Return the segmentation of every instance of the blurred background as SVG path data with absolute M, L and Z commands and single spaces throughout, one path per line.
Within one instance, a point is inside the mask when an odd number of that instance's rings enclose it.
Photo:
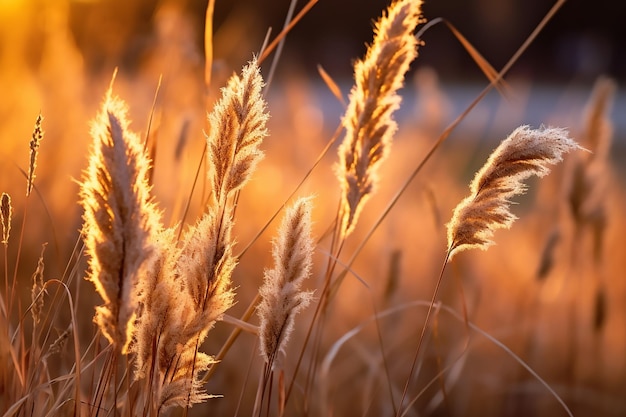
M 189 74 L 202 77 L 204 62 L 204 23 L 207 0 L 58 0 L 50 3 L 40 0 L 0 0 L 0 53 L 6 77 L 0 77 L 0 82 L 16 85 L 16 77 L 31 75 L 51 80 L 54 72 L 49 66 L 56 59 L 66 67 L 59 72 L 69 76 L 76 68 L 92 84 L 110 78 L 114 67 L 119 67 L 121 76 L 155 84 L 161 74 L 166 81 Z M 546 115 L 571 112 L 571 108 L 559 109 L 562 104 L 582 106 L 594 81 L 601 75 L 612 77 L 620 84 L 626 77 L 626 55 L 624 51 L 626 4 L 609 0 L 597 0 L 592 4 L 582 0 L 568 0 L 511 69 L 506 80 L 518 85 L 512 90 L 517 97 L 505 97 L 510 102 L 517 100 L 516 111 L 526 111 L 522 117 L 530 124 L 547 123 Z M 288 35 L 273 82 L 284 85 L 299 78 L 321 85 L 313 90 L 320 100 L 322 109 L 328 117 L 342 109 L 322 84 L 317 68 L 319 64 L 341 87 L 344 95 L 350 90 L 353 61 L 363 55 L 367 43 L 371 42 L 373 22 L 387 5 L 387 0 L 320 0 Z M 439 0 L 425 2 L 423 7 L 425 19 L 445 18 L 453 24 L 496 69 L 500 69 L 515 52 L 555 2 L 544 0 Z M 280 32 L 291 4 L 290 0 L 259 1 L 255 0 L 216 0 L 214 13 L 213 92 L 217 91 L 226 78 L 259 51 L 269 29 L 271 39 Z M 445 25 L 437 24 L 425 32 L 419 58 L 412 66 L 407 79 L 423 85 L 439 85 L 451 100 L 448 117 L 457 114 L 486 84 L 484 75 Z M 624 114 L 626 103 L 622 94 L 617 94 L 614 114 Z M 616 130 L 621 134 L 626 131 L 625 118 L 615 118 Z M 487 97 L 491 109 L 503 99 L 495 93 Z M 410 98 L 424 88 L 406 88 L 402 93 Z M 78 91 L 79 80 L 73 76 L 76 85 L 68 88 Z M 424 68 L 429 75 L 414 77 Z M 305 0 L 299 0 L 296 12 L 304 6 Z M 264 68 L 266 76 L 270 68 L 267 63 Z
M 626 4 L 609 0 L 597 0 L 591 4 L 583 0 L 568 0 L 510 73 L 523 74 L 536 80 L 562 83 L 589 82 L 602 73 L 622 80 L 626 75 L 626 56 L 623 52 L 623 40 L 626 36 L 626 29 L 622 23 L 626 12 Z M 86 66 L 91 70 L 101 70 L 113 64 L 122 65 L 129 70 L 137 67 L 154 46 L 157 33 L 163 33 L 163 9 L 176 8 L 185 18 L 177 23 L 187 34 L 190 47 L 202 48 L 206 0 L 59 0 L 51 3 L 67 8 L 69 35 L 80 51 Z M 388 2 L 384 0 L 347 0 L 337 1 L 320 0 L 291 33 L 285 48 L 284 60 L 310 74 L 315 74 L 315 65 L 320 64 L 337 78 L 351 77 L 351 61 L 361 55 L 371 38 L 372 22 Z M 555 2 L 544 0 L 448 0 L 424 2 L 424 14 L 428 21 L 441 16 L 454 24 L 496 68 L 501 68 Z M 247 45 L 258 50 L 268 28 L 272 28 L 274 36 L 282 27 L 290 4 L 290 0 L 274 0 L 270 2 L 251 0 L 217 1 L 215 7 L 216 37 L 223 35 L 222 42 L 215 45 L 217 59 L 232 59 L 248 50 Z M 443 80 L 476 81 L 481 79 L 480 73 L 448 30 L 440 25 L 426 32 L 423 38 L 428 46 L 421 51 L 420 65 L 433 65 Z M 37 5 L 37 0 L 0 0 L 0 13 L 7 19 L 12 9 Z M 35 31 L 30 39 L 41 45 L 43 33 Z M 30 21 L 31 29 L 41 24 L 36 18 Z M 4 30 L 13 30 L 11 22 Z M 306 2 L 299 0 L 298 9 Z
M 592 3 L 582 0 L 568 0 L 514 68 L 511 74 L 524 74 L 538 81 L 565 83 L 590 81 L 601 74 L 621 78 L 626 77 L 626 56 L 623 52 L 623 40 L 626 36 L 623 19 L 626 14 L 626 4 L 609 0 L 599 0 Z M 72 1 L 70 13 L 72 35 L 83 52 L 88 65 L 97 68 L 110 59 L 132 66 L 149 50 L 158 22 L 155 18 L 165 4 L 175 5 L 190 18 L 189 24 L 195 26 L 193 42 L 201 48 L 206 1 L 190 0 L 85 1 Z M 370 43 L 372 23 L 388 2 L 384 0 L 346 0 L 338 1 L 320 0 L 291 33 L 285 48 L 285 60 L 300 67 L 313 75 L 319 63 L 337 78 L 351 77 L 351 60 L 363 55 L 366 41 Z M 501 68 L 555 2 L 544 0 L 439 0 L 424 2 L 424 14 L 428 21 L 440 16 L 454 24 L 496 68 Z M 290 4 L 290 0 L 275 0 L 268 2 L 253 0 L 217 1 L 215 7 L 215 22 L 217 33 L 237 33 L 227 45 L 216 44 L 216 58 L 226 58 L 234 52 L 231 44 L 239 43 L 238 51 L 246 50 L 241 43 L 259 48 L 266 31 L 271 26 L 274 36 L 282 26 Z M 419 65 L 433 65 L 443 80 L 473 81 L 482 79 L 480 74 L 463 49 L 442 25 L 427 32 L 423 37 L 428 47 L 423 49 Z M 306 2 L 299 0 L 299 8 Z
M 626 77 L 626 57 L 623 51 L 623 41 L 626 37 L 626 29 L 622 23 L 626 10 L 626 4 L 609 0 L 601 0 L 591 3 L 581 0 L 568 0 L 562 8 L 511 72 L 525 74 L 537 80 L 565 83 L 576 81 L 589 81 L 602 74 L 620 77 Z M 318 63 L 341 77 L 350 77 L 351 69 L 344 56 L 357 57 L 362 55 L 365 43 L 371 40 L 371 22 L 388 3 L 383 0 L 344 0 L 337 2 L 321 0 L 291 35 L 286 55 L 297 58 L 305 67 L 311 69 Z M 438 0 L 424 2 L 424 14 L 428 21 L 440 16 L 453 23 L 496 68 L 501 68 L 555 2 L 543 0 Z M 444 27 L 440 26 L 430 30 L 423 38 L 427 45 L 421 52 L 420 65 L 433 65 L 443 80 L 472 81 L 481 80 L 480 73 L 468 58 L 467 54 Z M 289 0 L 272 1 L 272 7 L 254 0 L 216 3 L 216 16 L 219 22 L 244 7 L 276 28 L 280 28 Z

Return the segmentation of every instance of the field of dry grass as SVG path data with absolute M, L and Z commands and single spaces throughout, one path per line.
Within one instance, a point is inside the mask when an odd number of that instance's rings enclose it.
M 606 76 L 584 91 L 584 103 L 566 99 L 537 123 L 522 118 L 529 81 L 505 78 L 508 66 L 495 70 L 452 25 L 446 27 L 485 75 L 486 98 L 505 97 L 495 107 L 478 92 L 462 104 L 437 81 L 437 70 L 420 66 L 421 35 L 433 17 L 423 15 L 421 0 L 397 0 L 381 13 L 364 57 L 344 57 L 354 65 L 353 86 L 322 71 L 314 81 L 296 72 L 274 78 L 273 65 L 289 65 L 289 57 L 278 55 L 274 41 L 290 30 L 241 43 L 235 52 L 223 47 L 246 33 L 235 21 L 213 29 L 209 3 L 205 33 L 173 2 L 164 2 L 154 15 L 154 29 L 141 56 L 115 62 L 126 33 L 104 31 L 91 52 L 71 30 L 70 18 L 85 2 L 0 1 L 0 176 L 2 243 L 0 293 L 0 416 L 268 415 L 345 416 L 481 415 L 486 416 L 617 416 L 626 414 L 626 261 L 622 236 L 626 230 L 624 180 L 613 151 L 619 140 L 612 110 L 619 88 Z M 297 24 L 313 1 L 297 8 L 285 20 Z M 138 23 L 142 16 L 120 16 L 119 26 Z

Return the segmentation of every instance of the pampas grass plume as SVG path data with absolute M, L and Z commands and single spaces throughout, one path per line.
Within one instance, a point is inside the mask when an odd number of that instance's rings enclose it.
M 31 313 L 34 323 L 39 323 L 41 318 L 41 314 L 43 310 L 44 301 L 43 299 L 44 281 L 43 277 L 44 271 L 44 253 L 47 245 L 45 242 L 42 246 L 42 250 L 38 260 L 36 269 L 32 277 L 33 285 L 31 293 L 32 306 Z
M 343 121 L 346 132 L 344 139 L 338 150 L 339 162 L 335 169 L 342 189 L 341 203 L 342 211 L 341 228 L 342 236 L 348 236 L 353 230 L 361 209 L 368 197 L 375 191 L 378 167 L 388 154 L 392 137 L 397 129 L 397 123 L 392 119 L 392 115 L 400 106 L 401 98 L 396 92 L 402 87 L 405 75 L 411 63 L 417 56 L 417 48 L 418 42 L 413 33 L 416 27 L 421 21 L 421 0 L 399 0 L 391 4 L 384 15 L 376 22 L 374 41 L 368 48 L 364 59 L 356 62 L 354 66 L 355 84 L 351 90 L 349 102 Z
M 1 242 L 5 245 L 7 245 L 9 239 L 11 227 L 12 211 L 11 199 L 10 195 L 6 193 L 2 193 L 0 201 L 0 209 L 2 229 L 2 240 Z
M 287 211 L 279 229 L 278 236 L 273 244 L 274 268 L 266 271 L 264 283 L 260 290 L 262 300 L 258 307 L 258 314 L 260 318 L 260 327 L 259 332 L 261 352 L 267 364 L 271 366 L 275 363 L 277 354 L 283 350 L 293 329 L 295 315 L 309 304 L 312 294 L 300 289 L 304 280 L 310 276 L 314 249 L 314 244 L 311 234 L 311 214 L 312 204 L 310 198 L 301 198 Z
M 144 151 L 140 138 L 129 129 L 126 105 L 120 98 L 113 96 L 109 88 L 101 110 L 92 126 L 91 133 L 93 140 L 88 167 L 84 174 L 80 192 L 84 215 L 83 234 L 89 262 L 88 280 L 93 282 L 99 295 L 103 298 L 105 304 L 96 308 L 95 321 L 111 344 L 124 352 L 131 339 L 133 317 L 137 308 L 136 284 L 153 252 L 152 236 L 160 227 L 160 213 L 152 202 L 148 180 L 148 171 L 151 163 Z
M 35 126 L 29 146 L 30 148 L 30 157 L 28 174 L 27 185 L 27 189 L 26 196 L 28 197 L 31 193 L 35 177 L 35 172 L 37 164 L 37 159 L 39 147 L 43 137 L 42 124 L 43 118 L 41 114 L 39 114 L 36 119 Z
M 548 166 L 560 162 L 563 154 L 576 149 L 583 149 L 569 137 L 567 132 L 560 128 L 549 128 L 531 129 L 527 126 L 521 126 L 511 133 L 496 149 L 490 156 L 487 162 L 477 173 L 470 185 L 471 194 L 455 207 L 451 221 L 447 225 L 449 260 L 458 252 L 472 248 L 486 249 L 494 243 L 491 238 L 496 229 L 509 228 L 516 218 L 510 211 L 510 197 L 524 193 L 526 188 L 522 181 L 533 175 L 542 177 L 549 172 Z
M 211 129 L 207 139 L 209 154 L 213 169 L 210 179 L 212 186 L 213 197 L 219 204 L 223 204 L 228 194 L 241 188 L 246 183 L 257 164 L 263 157 L 263 153 L 259 147 L 262 141 L 268 134 L 266 127 L 266 123 L 269 117 L 266 111 L 266 103 L 262 95 L 263 81 L 257 61 L 255 59 L 243 68 L 241 77 L 235 74 L 231 76 L 226 87 L 222 91 L 222 96 L 208 117 Z

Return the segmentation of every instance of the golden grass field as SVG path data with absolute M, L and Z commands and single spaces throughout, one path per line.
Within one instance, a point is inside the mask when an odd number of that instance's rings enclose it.
M 423 14 L 421 0 L 397 0 L 371 19 L 377 24 L 364 57 L 344 57 L 354 68 L 355 78 L 343 81 L 324 73 L 314 80 L 297 70 L 279 71 L 290 57 L 277 55 L 273 41 L 289 31 L 239 42 L 235 50 L 229 42 L 246 37 L 243 20 L 212 27 L 210 0 L 205 32 L 172 1 L 158 8 L 147 51 L 131 63 L 115 60 L 127 33 L 103 30 L 99 46 L 81 49 L 69 25 L 71 1 L 47 2 L 0 1 L 0 180 L 2 231 L 0 298 L 0 416 L 268 415 L 285 416 L 618 416 L 626 414 L 626 287 L 624 171 L 620 171 L 613 106 L 619 91 L 615 81 L 605 76 L 577 91 L 577 101 L 564 86 L 561 101 L 536 124 L 523 118 L 532 81 L 505 77 L 509 67 L 494 70 L 462 33 L 446 26 L 485 75 L 484 84 L 464 103 L 437 80 L 437 69 L 420 65 L 420 52 L 429 46 L 416 37 L 432 17 Z M 285 18 L 296 26 L 314 0 Z M 88 65 L 87 52 L 104 57 L 97 68 Z M 479 95 L 483 87 L 492 88 L 485 100 Z M 281 77 L 271 78 L 274 61 Z

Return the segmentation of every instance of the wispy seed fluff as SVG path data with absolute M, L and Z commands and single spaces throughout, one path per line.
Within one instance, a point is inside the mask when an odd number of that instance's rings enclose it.
M 136 286 L 148 259 L 152 256 L 151 236 L 160 228 L 160 214 L 152 202 L 148 180 L 148 172 L 151 162 L 144 152 L 140 138 L 129 130 L 126 104 L 108 90 L 101 109 L 92 125 L 91 134 L 93 140 L 88 166 L 84 173 L 80 189 L 81 204 L 84 209 L 82 230 L 89 264 L 87 279 L 93 282 L 99 295 L 103 298 L 104 304 L 96 308 L 95 320 L 104 335 L 117 350 L 124 351 L 131 339 L 133 317 L 137 307 Z
M 217 240 L 218 224 L 211 214 L 207 213 L 183 235 L 180 248 L 176 249 L 161 270 L 162 278 L 159 284 L 169 295 L 167 314 L 156 342 L 156 349 L 159 381 L 163 381 L 158 398 L 159 410 L 175 406 L 187 407 L 213 397 L 203 391 L 199 376 L 215 362 L 213 357 L 198 350 L 212 327 L 232 305 L 234 300 L 234 292 L 231 286 L 231 277 L 237 262 L 232 252 L 229 235 L 225 246 Z M 230 231 L 231 224 L 223 224 L 224 228 Z
M 257 164 L 263 157 L 263 153 L 259 147 L 262 141 L 268 134 L 266 125 L 269 115 L 265 110 L 266 104 L 261 93 L 264 84 L 257 61 L 253 60 L 243 68 L 241 77 L 233 73 L 226 87 L 222 89 L 222 96 L 209 115 L 210 132 L 207 136 L 209 155 L 213 170 L 209 177 L 212 187 L 212 194 L 216 202 L 221 205 L 225 202 L 228 194 L 239 189 L 246 183 Z
M 283 350 L 293 329 L 295 315 L 309 304 L 312 294 L 301 290 L 301 286 L 304 280 L 309 277 L 311 272 L 314 244 L 311 234 L 311 214 L 312 206 L 310 198 L 300 198 L 292 207 L 288 209 L 279 229 L 278 236 L 273 243 L 273 253 L 274 265 L 273 269 L 265 271 L 265 279 L 260 291 L 262 299 L 258 307 L 258 314 L 260 318 L 260 350 L 267 364 L 271 366 L 276 364 L 277 355 Z
M 416 27 L 421 21 L 421 0 L 400 0 L 393 3 L 375 25 L 375 34 L 373 43 L 369 46 L 364 59 L 356 62 L 354 66 L 355 84 L 351 90 L 349 103 L 343 121 L 346 133 L 338 151 L 339 157 L 336 173 L 342 188 L 341 204 L 342 210 L 341 233 L 344 237 L 351 233 L 355 225 L 362 207 L 370 195 L 375 191 L 378 167 L 389 151 L 392 137 L 398 128 L 391 116 L 400 107 L 401 98 L 396 91 L 402 87 L 405 75 L 411 63 L 417 56 L 417 40 L 413 33 Z
M 526 126 L 521 126 L 511 133 L 496 149 L 490 156 L 487 162 L 477 173 L 470 185 L 471 194 L 462 201 L 455 209 L 451 221 L 447 224 L 449 260 L 458 252 L 475 247 L 485 249 L 494 243 L 491 238 L 496 229 L 509 228 L 517 217 L 510 212 L 510 197 L 524 193 L 526 188 L 522 181 L 533 175 L 541 177 L 550 172 L 548 166 L 560 162 L 563 154 L 576 149 L 583 149 L 569 137 L 566 130 L 558 128 L 542 128 L 534 130 Z
M 175 241 L 172 231 L 168 230 L 158 236 L 159 254 L 142 288 L 143 313 L 138 322 L 135 347 L 137 354 L 137 379 L 155 375 L 150 384 L 155 400 L 155 409 L 164 410 L 173 406 L 187 407 L 211 397 L 203 390 L 199 375 L 214 363 L 214 358 L 198 350 L 216 321 L 221 320 L 226 310 L 232 306 L 234 299 L 231 277 L 238 261 L 233 252 L 233 205 L 228 201 L 231 194 L 244 186 L 263 155 L 259 147 L 267 132 L 265 125 L 268 118 L 261 92 L 263 83 L 256 60 L 243 67 L 241 76 L 233 75 L 222 92 L 222 96 L 209 115 L 210 129 L 207 139 L 211 169 L 209 177 L 212 187 L 211 203 L 200 219 L 186 230 L 179 242 Z

